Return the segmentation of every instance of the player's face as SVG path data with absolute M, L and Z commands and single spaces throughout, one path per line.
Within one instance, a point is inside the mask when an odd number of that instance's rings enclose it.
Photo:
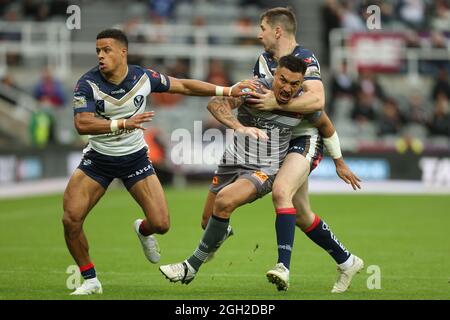
M 302 73 L 293 72 L 286 68 L 282 67 L 277 69 L 275 75 L 273 84 L 272 89 L 274 92 L 275 97 L 279 103 L 284 104 L 288 103 L 293 96 L 299 91 L 304 78 Z
M 98 39 L 96 42 L 96 49 L 99 66 L 99 69 L 105 74 L 109 74 L 114 73 L 121 64 L 126 63 L 126 48 L 118 41 L 114 39 L 110 38 L 105 38 L 103 39 Z
M 258 38 L 261 42 L 265 50 L 265 51 L 272 52 L 275 50 L 277 42 L 276 39 L 276 30 L 269 25 L 266 18 L 264 18 L 261 23 L 260 26 L 261 31 L 260 32 L 258 36 Z

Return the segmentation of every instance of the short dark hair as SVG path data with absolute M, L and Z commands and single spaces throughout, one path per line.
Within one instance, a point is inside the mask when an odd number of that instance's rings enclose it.
M 302 59 L 295 56 L 291 54 L 292 55 L 287 55 L 280 58 L 278 68 L 284 67 L 295 73 L 300 73 L 304 75 L 306 71 L 307 67 L 307 66 L 306 62 Z
M 123 44 L 127 49 L 128 47 L 128 41 L 127 37 L 123 31 L 118 29 L 108 29 L 104 30 L 99 33 L 98 34 L 96 39 L 98 40 L 99 39 L 111 38 L 116 40 Z
M 296 35 L 297 26 L 297 22 L 295 14 L 291 7 L 276 7 L 267 10 L 261 14 L 260 19 L 260 23 L 266 18 L 268 23 L 272 28 L 277 25 L 281 25 L 284 30 L 292 35 Z

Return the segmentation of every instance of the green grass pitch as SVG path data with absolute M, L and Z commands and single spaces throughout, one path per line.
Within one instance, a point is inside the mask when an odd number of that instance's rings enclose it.
M 226 299 L 450 299 L 450 196 L 311 195 L 313 209 L 329 224 L 334 232 L 349 250 L 364 259 L 366 268 L 355 278 L 349 292 L 339 295 L 329 293 L 336 276 L 335 264 L 328 254 L 314 244 L 297 229 L 291 268 L 291 286 L 288 292 L 279 292 L 266 280 L 265 272 L 275 264 L 277 256 L 274 225 L 274 214 L 270 196 L 238 209 L 230 219 L 236 233 L 221 248 L 213 261 L 203 266 L 195 280 L 189 286 L 169 282 L 160 273 L 157 266 L 147 262 L 132 227 L 133 221 L 142 215 L 138 206 L 125 190 L 112 188 L 91 212 L 85 224 L 91 255 L 104 289 L 102 296 L 74 297 L 68 295 L 71 291 L 66 286 L 68 266 L 75 264 L 65 246 L 61 221 L 62 211 L 62 195 L 36 197 L 0 201 L 0 299 L 177 299 L 190 300 Z M 177 262 L 192 254 L 202 234 L 200 219 L 207 188 L 199 186 L 183 190 L 165 188 L 171 215 L 171 230 L 165 235 L 158 237 L 162 251 L 161 264 Z M 367 283 L 372 281 L 366 267 L 377 265 L 381 272 L 381 289 L 368 289 Z

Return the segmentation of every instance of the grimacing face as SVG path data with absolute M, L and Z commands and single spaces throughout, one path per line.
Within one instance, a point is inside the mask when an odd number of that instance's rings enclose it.
M 294 72 L 284 67 L 279 67 L 275 73 L 272 89 L 274 93 L 275 97 L 279 104 L 285 104 L 289 102 L 300 89 L 304 78 L 303 74 L 299 72 Z
M 110 74 L 114 73 L 119 66 L 124 63 L 126 64 L 126 60 L 127 50 L 125 46 L 117 40 L 110 38 L 104 38 L 96 40 L 96 50 L 99 66 L 102 73 L 106 74 Z
M 276 30 L 269 25 L 267 21 L 267 18 L 265 18 L 261 21 L 260 28 L 261 30 L 259 34 L 258 33 L 258 38 L 262 44 L 265 50 L 265 51 L 273 53 L 277 43 L 276 38 Z

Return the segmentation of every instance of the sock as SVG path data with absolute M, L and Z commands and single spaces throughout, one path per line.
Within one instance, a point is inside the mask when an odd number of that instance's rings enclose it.
M 296 208 L 276 208 L 276 219 L 275 224 L 277 240 L 278 248 L 278 263 L 283 263 L 286 268 L 290 269 L 290 264 L 292 249 L 294 241 L 296 221 Z
M 328 225 L 316 214 L 314 221 L 312 225 L 304 231 L 307 236 L 314 242 L 328 252 L 333 258 L 337 264 L 341 264 L 348 260 L 351 254 L 337 238 L 332 232 Z
M 148 228 L 146 226 L 146 219 L 144 219 L 141 223 L 139 227 L 139 233 L 144 236 L 148 236 L 152 234 L 146 230 L 148 230 Z
M 212 215 L 205 230 L 202 238 L 199 245 L 191 257 L 187 259 L 190 265 L 197 271 L 206 259 L 208 257 L 209 253 L 216 250 L 219 243 L 223 240 L 227 233 L 227 229 L 229 224 L 229 219 L 220 218 Z
M 354 261 L 354 256 L 351 254 L 348 259 L 344 262 L 340 264 L 338 264 L 338 266 L 341 270 L 345 270 L 352 266 Z
M 95 268 L 93 263 L 92 262 L 84 266 L 80 266 L 80 270 L 81 274 L 85 280 L 96 278 L 96 273 Z

